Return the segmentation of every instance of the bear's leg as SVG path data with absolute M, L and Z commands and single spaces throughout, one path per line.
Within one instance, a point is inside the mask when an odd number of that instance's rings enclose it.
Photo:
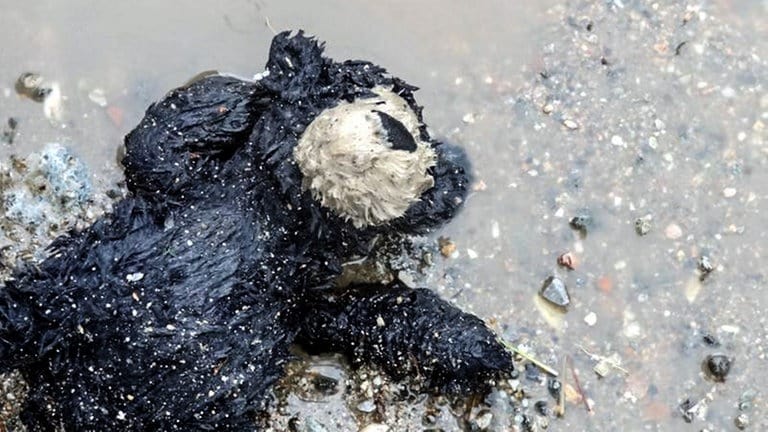
M 476 393 L 488 390 L 490 381 L 514 369 L 511 355 L 481 320 L 473 315 L 463 312 L 427 289 L 412 289 L 397 283 L 388 286 L 366 285 L 353 287 L 341 295 L 318 298 L 309 311 L 297 341 L 312 351 L 341 351 L 350 356 L 355 363 L 374 363 L 396 378 L 415 374 L 423 377 L 430 386 L 451 393 Z

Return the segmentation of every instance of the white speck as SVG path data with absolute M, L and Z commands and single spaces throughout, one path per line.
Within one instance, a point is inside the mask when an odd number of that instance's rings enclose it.
M 383 318 L 379 315 L 376 319 L 376 323 L 378 327 L 384 327 L 386 324 Z
M 494 219 L 491 223 L 491 232 L 492 238 L 496 239 L 500 237 L 500 231 L 499 222 L 495 220 Z
M 597 319 L 597 315 L 593 312 L 589 312 L 584 318 L 584 322 L 589 326 L 594 326 L 596 323 Z
M 747 138 L 747 134 L 744 132 L 742 131 L 738 133 L 737 136 L 738 141 L 742 142 Z
M 560 218 L 564 217 L 564 209 L 565 208 L 559 207 L 554 214 L 555 217 Z
M 471 124 L 475 123 L 475 115 L 472 113 L 467 113 L 462 117 L 462 121 L 467 124 Z
M 650 137 L 648 140 L 648 144 L 652 149 L 656 149 L 658 146 L 658 141 L 656 137 Z
M 725 324 L 727 325 L 724 325 L 720 326 L 720 330 L 727 333 L 737 334 L 740 332 L 740 328 L 738 326 Z
M 176 330 L 176 327 L 174 325 L 170 324 L 167 324 L 165 328 L 170 331 Z
M 194 243 L 190 240 L 187 240 L 186 244 L 188 245 L 186 246 L 192 246 L 193 244 Z
M 724 87 L 721 91 L 722 96 L 726 98 L 732 98 L 736 96 L 736 92 L 732 87 L 726 86 L 728 87 Z
M 133 273 L 126 275 L 126 280 L 129 282 L 135 282 L 139 281 L 143 279 L 144 275 L 142 272 L 135 272 L 137 273 Z
M 117 420 L 124 421 L 126 418 L 126 414 L 122 411 L 118 411 L 117 416 L 116 415 Z
M 621 260 L 621 261 L 616 262 L 614 265 L 614 269 L 617 270 L 621 270 L 625 268 L 626 268 L 627 264 L 626 261 Z
M 615 207 L 619 207 L 622 205 L 622 201 L 623 201 L 621 197 L 617 196 L 615 196 L 614 199 L 614 205 Z
M 723 196 L 727 198 L 730 198 L 736 195 L 737 191 L 735 188 L 728 187 L 723 190 Z
M 613 135 L 611 139 L 611 144 L 615 146 L 621 147 L 625 147 L 625 144 L 621 136 L 617 135 Z
M 632 322 L 625 326 L 623 332 L 626 337 L 631 339 L 639 337 L 641 334 L 641 328 L 639 324 L 635 322 Z
M 527 172 L 527 173 L 529 176 L 534 177 L 538 176 L 538 171 L 534 169 L 532 169 Z
M 474 259 L 478 258 L 478 254 L 475 250 L 467 248 L 467 254 L 470 259 Z

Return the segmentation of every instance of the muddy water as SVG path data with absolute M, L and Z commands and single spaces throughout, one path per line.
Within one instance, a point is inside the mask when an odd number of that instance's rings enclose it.
M 2 155 L 32 152 L 53 139 L 74 147 L 101 177 L 118 178 L 114 155 L 121 138 L 137 122 L 147 104 L 202 70 L 216 69 L 249 76 L 262 68 L 273 29 L 303 28 L 325 40 L 331 57 L 371 59 L 422 88 L 419 98 L 434 134 L 462 146 L 469 152 L 476 181 L 464 212 L 443 231 L 458 247 L 451 258 L 437 257 L 431 271 L 418 277 L 462 307 L 488 319 L 508 340 L 526 347 L 536 358 L 561 370 L 564 356 L 570 357 L 592 413 L 588 413 L 577 391 L 570 392 L 564 418 L 549 418 L 549 430 L 734 430 L 737 415 L 747 416 L 750 430 L 768 429 L 766 402 L 768 335 L 764 232 L 768 195 L 768 94 L 766 4 L 758 1 L 724 1 L 685 6 L 674 2 L 484 2 L 481 6 L 459 1 L 309 2 L 229 1 L 203 5 L 198 2 L 0 2 L 0 119 L 19 118 L 19 133 L 13 145 L 0 148 Z M 304 416 L 329 430 L 353 428 L 360 400 L 334 396 L 314 406 L 306 398 L 290 397 L 281 417 Z M 64 95 L 62 121 L 54 125 L 43 115 L 41 105 L 17 98 L 12 89 L 17 75 L 30 69 L 58 82 Z M 460 428 L 449 414 L 425 421 L 425 403 L 420 400 L 396 403 L 377 420 L 397 430 L 420 430 L 426 423 L 449 431 Z M 567 283 L 573 301 L 565 314 L 548 312 L 536 299 L 542 280 L 555 274 Z M 476 423 L 493 430 L 513 430 L 515 408 L 497 394 Z M 707 381 L 700 369 L 703 358 L 719 352 L 736 359 L 725 384 Z M 541 377 L 521 378 L 531 397 L 519 404 L 545 400 L 553 407 Z M 310 368 L 342 380 L 351 373 L 325 358 Z M 569 227 L 568 218 L 585 211 L 594 219 L 585 236 Z M 602 379 L 592 371 L 599 358 L 613 356 L 617 367 Z M 569 250 L 576 259 L 575 271 L 557 266 L 556 257 Z M 686 399 L 699 404 L 687 424 L 677 406 Z M 642 237 L 635 232 L 635 219 L 649 216 L 651 230 Z M 702 280 L 697 263 L 705 255 L 716 269 Z M 105 108 L 89 97 L 98 88 L 105 94 Z M 751 389 L 758 394 L 750 404 L 737 405 Z M 563 381 L 576 388 L 570 369 Z

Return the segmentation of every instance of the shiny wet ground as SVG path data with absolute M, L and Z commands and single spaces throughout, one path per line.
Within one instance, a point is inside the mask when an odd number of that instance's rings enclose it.
M 479 6 L 460 3 L 387 1 L 354 6 L 342 1 L 294 3 L 232 1 L 202 8 L 199 3 L 133 2 L 130 6 L 95 2 L 3 2 L 0 17 L 0 121 L 19 119 L 14 144 L 0 146 L 3 155 L 36 151 L 47 141 L 63 141 L 77 150 L 100 177 L 119 178 L 114 156 L 122 135 L 136 124 L 147 104 L 202 70 L 217 69 L 247 76 L 262 70 L 273 28 L 303 28 L 327 41 L 328 53 L 335 58 L 366 58 L 421 87 L 418 96 L 433 134 L 468 150 L 476 180 L 464 212 L 441 232 L 457 247 L 446 259 L 435 249 L 434 264 L 426 274 L 414 276 L 462 307 L 488 319 L 505 338 L 528 349 L 538 359 L 561 371 L 564 357 L 570 357 L 583 392 L 567 370 L 568 401 L 564 418 L 549 417 L 549 430 L 734 430 L 737 416 L 748 419 L 748 430 L 766 430 L 766 341 L 768 336 L 764 230 L 768 196 L 768 91 L 766 6 L 758 0 L 683 4 L 616 1 L 520 5 L 495 0 Z M 419 398 L 405 399 L 370 415 L 366 385 L 376 385 L 375 372 L 362 382 L 333 359 L 320 359 L 296 374 L 337 379 L 336 391 L 319 399 L 297 390 L 281 411 L 283 418 L 300 417 L 306 430 L 335 430 L 374 420 L 395 430 L 459 429 L 456 419 Z M 17 76 L 31 70 L 59 83 L 63 96 L 61 121 L 50 124 L 39 104 L 16 97 L 13 87 Z M 516 410 L 503 394 L 495 394 L 489 410 L 476 410 L 472 424 L 491 430 L 512 430 Z M 536 298 L 542 282 L 552 274 L 566 282 L 572 301 L 565 314 L 551 311 Z M 700 367 L 705 356 L 721 352 L 735 360 L 724 384 L 707 380 Z M 519 378 L 531 396 L 527 403 L 546 400 L 551 410 L 556 402 L 546 394 L 546 375 L 532 372 Z M 570 217 L 590 215 L 585 233 L 569 227 Z M 557 256 L 570 251 L 575 259 L 574 271 L 557 265 Z M 602 379 L 592 370 L 604 357 L 613 359 Z M 638 235 L 635 223 L 640 217 L 647 234 Z M 704 276 L 702 261 L 710 262 L 713 271 Z

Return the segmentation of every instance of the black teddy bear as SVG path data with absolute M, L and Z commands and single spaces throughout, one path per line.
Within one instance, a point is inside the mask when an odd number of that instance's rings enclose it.
M 300 33 L 281 33 L 273 39 L 266 71 L 254 81 L 219 75 L 206 76 L 174 91 L 148 109 L 141 123 L 125 138 L 124 168 L 130 194 L 90 228 L 58 238 L 50 247 L 50 257 L 35 267 L 20 268 L 0 291 L 0 372 L 20 369 L 30 388 L 21 417 L 29 431 L 248 431 L 256 429 L 255 417 L 271 402 L 270 390 L 290 358 L 289 346 L 296 341 L 313 350 L 345 352 L 358 362 L 372 362 L 397 377 L 419 374 L 434 389 L 452 392 L 487 391 L 489 381 L 513 369 L 511 356 L 478 318 L 460 311 L 426 289 L 411 289 L 401 284 L 353 286 L 340 291 L 333 286 L 346 260 L 368 254 L 374 237 L 383 233 L 420 233 L 451 219 L 461 203 L 468 181 L 458 152 L 429 138 L 413 95 L 414 88 L 371 63 L 360 61 L 335 62 L 322 56 L 322 45 Z

